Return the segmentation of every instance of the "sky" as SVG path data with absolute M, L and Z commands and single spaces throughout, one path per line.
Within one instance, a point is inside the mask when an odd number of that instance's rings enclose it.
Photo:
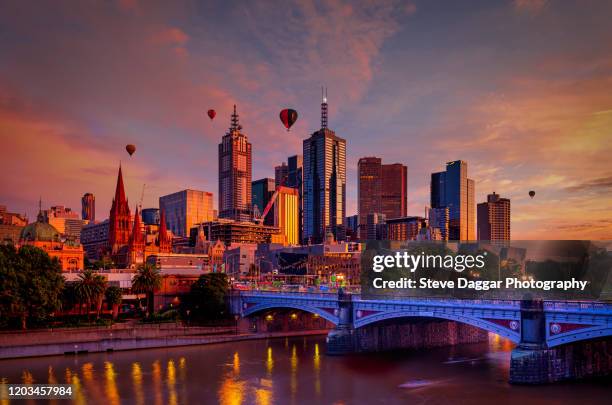
M 273 167 L 302 150 L 302 141 L 320 127 L 321 86 L 327 86 L 330 110 L 329 127 L 347 141 L 347 215 L 357 213 L 357 160 L 365 156 L 379 156 L 384 162 L 408 165 L 408 214 L 421 216 L 429 200 L 430 173 L 443 170 L 445 162 L 460 159 L 468 162 L 468 176 L 476 181 L 476 201 L 481 202 L 493 191 L 512 200 L 512 239 L 612 239 L 612 1 L 501 0 L 467 1 L 266 1 L 63 1 L 45 2 L 12 0 L 0 2 L 0 204 L 34 218 L 40 197 L 44 206 L 65 205 L 80 212 L 80 198 L 86 191 L 96 195 L 97 220 L 108 216 L 118 168 L 122 164 L 127 195 L 133 210 L 144 188 L 143 207 L 156 207 L 159 196 L 187 188 L 212 191 L 217 205 L 217 146 L 228 127 L 232 106 L 236 103 L 243 129 L 253 146 L 253 178 L 274 177 Z M 300 117 L 288 133 L 277 116 L 282 108 L 295 108 Z M 129 142 L 138 148 L 130 159 L 124 148 Z M 205 114 L 210 107 L 218 112 L 213 122 Z M 528 197 L 529 189 L 537 191 L 534 199 Z

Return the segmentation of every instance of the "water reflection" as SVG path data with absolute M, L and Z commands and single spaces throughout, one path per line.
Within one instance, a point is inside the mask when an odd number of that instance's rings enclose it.
M 514 346 L 505 339 L 493 336 L 488 343 L 439 349 L 410 351 L 363 356 L 328 357 L 324 355 L 325 345 L 324 337 L 296 338 L 239 342 L 229 344 L 96 354 L 74 357 L 51 357 L 0 363 L 0 382 L 10 383 L 63 382 L 74 384 L 73 404 L 170 404 L 217 403 L 230 405 L 303 403 L 366 404 L 379 402 L 380 398 L 388 398 L 388 403 L 434 403 L 461 402 L 459 387 L 469 387 L 469 395 L 475 398 L 494 398 L 502 393 L 508 402 L 531 402 L 535 391 L 507 385 L 509 352 Z M 610 387 L 578 383 L 537 388 L 538 397 L 560 402 L 596 403 L 610 393 Z M 411 389 L 407 381 L 429 380 L 434 388 Z M 1 401 L 0 405 L 9 405 L 9 401 Z M 56 401 L 60 405 L 69 401 Z
M 137 405 L 144 405 L 144 397 L 142 384 L 143 384 L 142 370 L 141 366 L 139 362 L 132 363 L 132 368 L 131 372 L 132 378 L 133 388 L 135 396 L 135 401 Z
M 111 405 L 118 405 L 120 402 L 120 398 L 116 383 L 116 374 L 114 370 L 113 363 L 107 361 L 104 363 L 106 386 L 106 398 Z

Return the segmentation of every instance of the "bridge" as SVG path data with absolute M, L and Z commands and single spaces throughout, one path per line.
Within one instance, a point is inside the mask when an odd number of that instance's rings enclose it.
M 559 359 L 561 346 L 612 337 L 612 304 L 599 302 L 547 301 L 476 300 L 432 298 L 409 298 L 378 300 L 362 299 L 359 294 L 262 291 L 241 291 L 232 297 L 232 310 L 234 314 L 247 319 L 267 311 L 283 308 L 293 309 L 313 314 L 326 320 L 335 326 L 328 334 L 328 354 L 342 354 L 354 351 L 356 332 L 365 327 L 383 322 L 387 324 L 406 319 L 441 320 L 454 322 L 496 334 L 518 344 L 512 355 L 511 381 L 521 383 L 536 383 L 568 378 L 568 371 L 557 370 L 557 375 L 550 376 L 552 364 Z M 603 348 L 605 356 L 609 356 L 612 365 L 612 342 L 608 348 Z

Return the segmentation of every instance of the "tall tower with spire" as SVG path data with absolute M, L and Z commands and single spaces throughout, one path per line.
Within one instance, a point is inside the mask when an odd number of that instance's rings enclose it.
M 164 209 L 161 209 L 160 214 L 160 224 L 158 238 L 157 242 L 159 249 L 159 253 L 172 253 L 172 241 L 168 234 L 165 211 Z
M 126 198 L 122 174 L 122 169 L 120 164 L 118 175 L 115 194 L 109 216 L 109 245 L 110 251 L 113 256 L 117 256 L 122 248 L 128 245 L 130 240 L 131 215 L 129 206 Z
M 252 168 L 252 149 L 247 137 L 242 131 L 235 105 L 234 106 L 230 127 L 218 146 L 219 158 L 219 217 L 241 221 L 248 221 L 252 219 L 252 199 L 251 190 Z
M 345 240 L 344 222 L 346 214 L 346 140 L 337 136 L 334 131 L 328 129 L 328 115 L 327 92 L 325 88 L 322 92 L 321 115 L 321 128 L 303 141 L 303 240 L 318 243 L 322 242 L 328 233 L 332 233 L 336 240 Z
M 129 263 L 130 267 L 135 267 L 140 264 L 144 263 L 145 257 L 145 246 L 146 244 L 142 227 L 141 217 L 137 206 L 134 218 L 134 223 L 129 243 Z

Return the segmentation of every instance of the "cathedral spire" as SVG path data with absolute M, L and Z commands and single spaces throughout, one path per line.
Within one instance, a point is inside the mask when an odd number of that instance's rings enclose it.
M 124 185 L 122 174 L 122 168 L 120 163 L 117 181 L 115 195 L 114 199 L 114 203 L 118 205 L 122 205 L 126 202 L 126 198 L 125 194 Z

